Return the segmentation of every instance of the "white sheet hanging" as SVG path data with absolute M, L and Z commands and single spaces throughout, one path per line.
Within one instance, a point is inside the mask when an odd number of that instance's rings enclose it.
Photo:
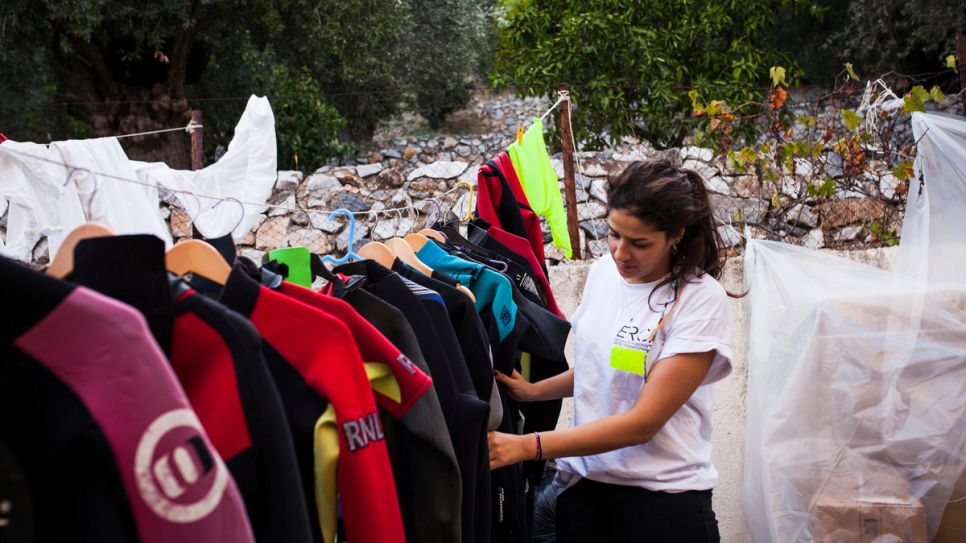
M 2 250 L 4 255 L 28 263 L 32 258 L 32 250 L 42 235 L 58 232 L 64 228 L 58 208 L 58 201 L 63 190 L 62 179 L 58 179 L 55 167 L 46 162 L 31 159 L 31 157 L 47 158 L 48 150 L 44 145 L 6 140 L 0 147 L 0 193 L 9 203 L 6 243 Z
M 87 221 L 100 222 L 108 226 L 117 234 L 153 234 L 165 241 L 167 248 L 173 244 L 169 230 L 159 212 L 158 188 L 125 181 L 123 179 L 138 180 L 132 162 L 127 157 L 116 138 L 100 138 L 95 139 L 55 142 L 50 144 L 50 156 L 54 160 L 69 164 L 71 167 L 61 167 L 60 173 L 65 180 L 69 175 L 71 183 L 75 184 L 79 201 Z M 63 218 L 66 234 L 84 222 L 73 211 L 68 211 L 68 215 Z M 75 209 L 72 195 L 65 194 L 65 201 L 58 209 Z
M 133 163 L 140 180 L 153 183 L 174 190 L 185 190 L 193 193 L 248 202 L 267 202 L 277 177 L 277 155 L 274 117 L 268 98 L 252 96 L 235 129 L 235 133 L 226 153 L 216 163 L 198 171 L 173 170 L 163 163 Z M 204 237 L 215 238 L 232 232 L 236 242 L 240 242 L 252 228 L 260 213 L 266 208 L 262 205 L 239 205 L 229 201 L 225 202 L 175 193 L 176 197 Z

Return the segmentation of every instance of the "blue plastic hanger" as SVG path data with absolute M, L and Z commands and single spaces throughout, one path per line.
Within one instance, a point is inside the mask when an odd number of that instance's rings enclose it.
M 333 221 L 337 215 L 345 215 L 349 221 L 349 231 L 347 245 L 347 251 L 345 256 L 337 259 L 327 255 L 322 258 L 322 262 L 330 262 L 336 264 L 342 264 L 351 259 L 360 260 L 366 260 L 359 256 L 353 251 L 355 225 L 355 219 L 351 212 L 343 208 L 339 208 L 329 215 L 328 221 Z

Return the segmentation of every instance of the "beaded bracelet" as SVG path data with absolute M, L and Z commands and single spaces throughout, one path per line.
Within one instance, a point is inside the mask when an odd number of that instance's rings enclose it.
M 536 439 L 536 455 L 533 461 L 538 461 L 542 460 L 542 447 L 541 438 L 539 432 L 534 432 Z

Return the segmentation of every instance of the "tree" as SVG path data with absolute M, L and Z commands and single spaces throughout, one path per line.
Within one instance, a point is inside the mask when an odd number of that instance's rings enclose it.
M 485 55 L 487 44 L 485 7 L 472 0 L 431 0 L 420 2 L 418 9 L 413 4 L 411 30 L 407 33 L 414 38 L 408 43 L 406 78 L 410 85 L 411 107 L 426 119 L 431 129 L 436 130 L 443 124 L 447 115 L 466 106 L 471 99 L 475 84 L 472 80 L 475 69 Z M 446 54 L 439 54 L 441 44 L 445 44 Z
M 226 2 L 169 2 L 154 0 L 135 3 L 113 0 L 95 0 L 80 2 L 65 0 L 46 0 L 28 1 L 5 0 L 0 8 L 0 16 L 5 30 L 0 36 L 3 53 L 0 59 L 6 87 L 23 91 L 22 85 L 35 78 L 22 76 L 27 71 L 51 67 L 49 78 L 56 83 L 56 100 L 63 103 L 70 116 L 90 126 L 90 134 L 96 137 L 156 130 L 186 125 L 191 115 L 184 93 L 184 84 L 199 79 L 207 62 L 208 44 L 197 39 L 201 31 L 224 15 L 220 10 Z M 176 167 L 190 167 L 186 140 L 181 132 L 124 140 L 125 149 L 131 157 L 142 160 L 163 160 Z
M 768 46 L 764 35 L 776 14 L 796 0 L 763 0 L 739 2 L 668 0 L 600 0 L 592 3 L 573 0 L 503 0 L 499 42 L 491 82 L 497 88 L 513 87 L 518 95 L 555 95 L 558 82 L 568 82 L 577 107 L 573 119 L 576 139 L 594 147 L 617 141 L 624 136 L 637 136 L 660 148 L 679 145 L 695 126 L 687 93 L 692 89 L 704 94 L 713 89 L 716 97 L 734 105 L 759 99 L 767 86 L 766 69 L 786 59 L 773 47 Z
M 469 100 L 463 84 L 475 66 L 475 48 L 470 44 L 478 29 L 465 22 L 479 23 L 470 0 L 436 0 L 429 16 L 412 0 L 295 0 L 284 2 L 265 0 L 191 0 L 183 2 L 115 0 L 0 0 L 0 90 L 4 97 L 0 113 L 1 128 L 15 127 L 40 140 L 81 135 L 86 124 L 92 137 L 109 136 L 186 126 L 192 106 L 204 108 L 206 148 L 226 144 L 249 92 L 269 93 L 275 107 L 289 105 L 288 113 L 276 109 L 281 157 L 308 159 L 301 165 L 347 151 L 327 139 L 337 127 L 340 142 L 370 141 L 378 123 L 398 113 L 405 106 L 422 108 L 435 121 Z M 189 166 L 186 135 L 176 132 L 121 140 L 131 158 L 164 162 L 181 169 Z M 437 94 L 416 92 L 422 89 L 453 90 Z
M 919 74 L 941 70 L 946 56 L 956 54 L 956 40 L 966 26 L 966 5 L 958 0 L 850 0 L 845 28 L 830 37 L 829 46 L 841 51 L 842 57 L 850 59 L 868 73 L 880 73 L 895 70 L 905 73 Z

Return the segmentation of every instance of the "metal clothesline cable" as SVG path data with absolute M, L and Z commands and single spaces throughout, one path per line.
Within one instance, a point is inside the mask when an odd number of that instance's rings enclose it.
M 158 188 L 172 193 L 192 196 L 198 200 L 204 199 L 216 201 L 216 205 L 224 202 L 261 207 L 268 209 L 296 212 L 301 211 L 307 213 L 329 214 L 333 213 L 335 209 L 314 210 L 273 204 L 242 201 L 235 198 L 228 198 L 201 194 L 182 189 L 171 189 L 155 183 L 150 183 L 131 179 L 72 165 L 67 163 L 7 148 L 0 146 L 0 153 L 5 152 L 48 163 L 65 167 L 70 171 L 82 171 L 101 177 L 135 184 L 151 188 Z M 421 211 L 426 202 L 422 201 L 421 203 L 397 208 L 389 208 L 382 210 L 355 211 L 348 212 L 354 216 L 384 215 L 389 217 L 393 214 L 409 210 Z M 457 186 L 439 195 L 445 196 L 458 192 L 459 186 Z
M 178 131 L 184 131 L 192 135 L 196 129 L 203 129 L 203 124 L 195 124 L 194 121 L 190 121 L 186 127 L 182 128 L 174 128 L 151 131 L 138 133 L 112 136 L 119 139 L 133 137 L 150 135 Z

